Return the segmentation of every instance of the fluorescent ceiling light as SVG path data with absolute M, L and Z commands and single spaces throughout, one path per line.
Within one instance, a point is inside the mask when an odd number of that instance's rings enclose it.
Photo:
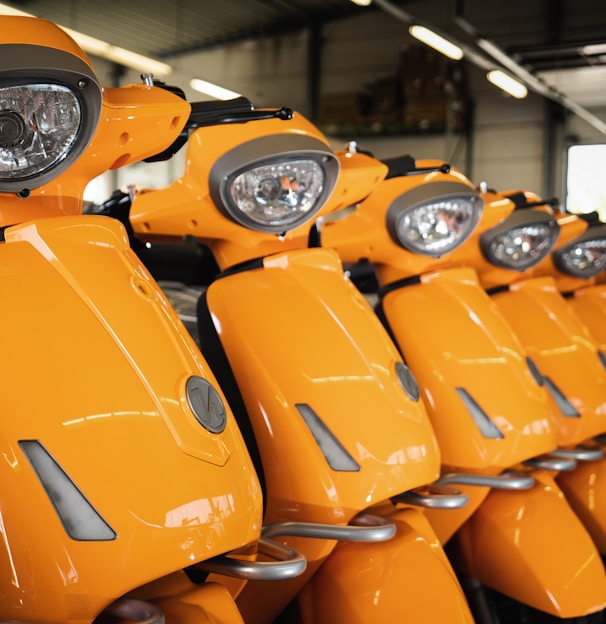
M 164 76 L 172 73 L 172 67 L 167 64 L 114 45 L 57 24 L 61 28 L 71 36 L 86 53 L 100 57 L 141 72 L 151 73 L 157 76 Z M 30 17 L 36 17 L 35 15 L 21 11 L 0 3 L 0 14 Z
M 501 70 L 492 70 L 487 75 L 487 79 L 493 84 L 512 96 L 519 99 L 523 98 L 527 96 L 527 89 L 525 85 L 510 76 Z
M 415 38 L 429 46 L 448 57 L 455 60 L 459 60 L 463 58 L 463 50 L 459 47 L 426 27 L 418 25 L 413 25 L 409 27 L 409 33 Z
M 239 97 L 241 94 L 235 92 L 206 81 L 195 78 L 190 81 L 190 86 L 195 90 L 220 100 L 227 100 Z

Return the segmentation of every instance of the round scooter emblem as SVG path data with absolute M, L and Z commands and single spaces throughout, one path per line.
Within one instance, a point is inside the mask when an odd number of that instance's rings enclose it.
M 194 415 L 198 421 L 204 428 L 213 433 L 221 433 L 225 428 L 227 419 L 225 406 L 217 390 L 208 382 L 204 379 L 198 376 L 191 376 L 186 383 L 186 394 L 189 405 Z

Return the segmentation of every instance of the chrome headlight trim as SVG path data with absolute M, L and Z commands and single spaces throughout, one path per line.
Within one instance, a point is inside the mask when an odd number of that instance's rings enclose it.
M 336 155 L 325 143 L 312 137 L 292 134 L 277 134 L 253 139 L 240 145 L 229 151 L 216 161 L 209 174 L 209 186 L 211 197 L 221 212 L 230 219 L 249 229 L 263 232 L 280 234 L 293 229 L 309 221 L 322 207 L 332 193 L 338 177 L 340 166 Z M 237 206 L 232 189 L 235 182 L 246 173 L 258 170 L 285 167 L 289 164 L 302 161 L 312 163 L 323 176 L 321 186 L 315 189 L 313 198 L 308 202 L 309 208 L 299 211 L 293 209 L 292 213 L 272 224 L 270 216 L 266 220 L 247 214 Z
M 464 242 L 476 226 L 482 213 L 484 203 L 482 197 L 467 185 L 452 181 L 446 181 L 423 184 L 401 194 L 393 200 L 386 213 L 386 227 L 392 239 L 395 243 L 413 253 L 433 257 L 439 257 L 453 250 Z M 424 209 L 430 212 L 432 207 L 436 207 L 436 212 L 447 213 L 451 208 L 447 205 L 457 202 L 466 203 L 467 217 L 463 222 L 456 222 L 458 229 L 452 229 L 452 222 L 444 222 L 445 232 L 439 232 L 436 224 L 427 222 L 428 230 L 425 240 L 429 240 L 429 244 L 422 240 L 425 234 L 411 228 L 409 223 L 411 215 Z

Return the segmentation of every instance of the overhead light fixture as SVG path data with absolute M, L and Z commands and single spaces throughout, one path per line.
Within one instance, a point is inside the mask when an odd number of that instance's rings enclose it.
M 172 73 L 172 68 L 170 65 L 125 49 L 57 24 L 61 28 L 71 36 L 85 52 L 141 72 L 150 73 L 156 76 L 164 76 Z M 35 15 L 16 9 L 4 4 L 0 3 L 0 15 L 12 15 L 28 17 L 36 17 Z
M 487 73 L 487 79 L 493 84 L 512 96 L 519 99 L 525 98 L 528 92 L 526 86 L 501 70 L 493 70 Z
M 369 6 L 372 2 L 372 0 L 351 0 L 351 2 L 359 6 Z
M 190 86 L 195 90 L 220 100 L 227 100 L 239 97 L 241 94 L 200 79 L 195 78 L 190 81 Z
M 463 58 L 463 50 L 458 46 L 431 30 L 423 26 L 417 25 L 411 25 L 409 28 L 410 35 L 448 57 L 454 60 L 459 60 Z

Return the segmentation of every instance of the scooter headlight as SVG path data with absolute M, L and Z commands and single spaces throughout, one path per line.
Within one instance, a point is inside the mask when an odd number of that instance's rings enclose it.
M 395 242 L 412 252 L 423 255 L 438 257 L 453 250 L 465 241 L 478 223 L 483 209 L 483 201 L 480 195 L 465 185 L 455 182 L 436 182 L 419 186 L 397 197 L 388 209 L 386 218 L 388 231 Z
M 0 44 L 0 192 L 16 192 L 27 197 L 29 190 L 43 185 L 59 175 L 79 156 L 91 139 L 98 123 L 102 100 L 101 89 L 90 66 L 80 57 L 60 49 L 29 44 Z
M 245 227 L 262 232 L 281 233 L 291 230 L 311 219 L 322 207 L 332 192 L 339 172 L 339 164 L 335 155 L 326 144 L 312 137 L 285 134 L 258 138 L 241 145 L 222 156 L 213 166 L 210 176 L 211 195 L 219 208 L 229 217 Z
M 480 235 L 480 247 L 487 260 L 496 266 L 507 269 L 522 271 L 540 262 L 551 250 L 557 239 L 559 232 L 559 226 L 554 218 L 547 213 L 525 209 L 521 209 L 513 212 L 510 216 L 497 226 Z
M 597 275 L 606 268 L 606 227 L 601 225 L 587 227 L 587 230 L 568 244 L 553 252 L 553 261 L 557 268 L 564 273 L 576 277 L 588 279 Z

